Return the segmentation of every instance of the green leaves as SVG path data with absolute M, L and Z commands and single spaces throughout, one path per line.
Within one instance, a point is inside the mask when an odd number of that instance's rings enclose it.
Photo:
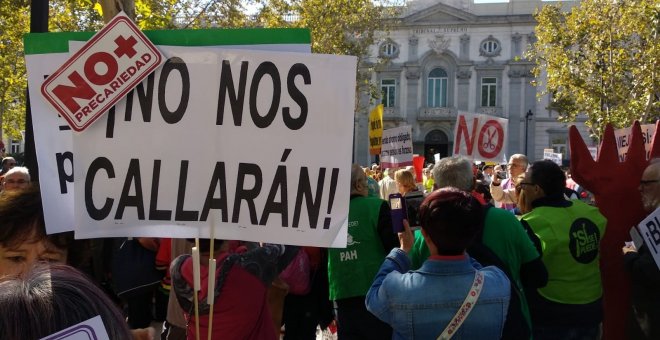
M 635 119 L 645 123 L 655 122 L 660 116 L 660 42 L 658 38 L 660 5 L 657 0 L 584 0 L 568 13 L 562 12 L 560 6 L 544 6 L 536 15 L 538 25 L 536 29 L 537 41 L 528 56 L 538 62 L 534 72 L 538 77 L 544 70 L 547 75 L 544 82 L 545 90 L 541 95 L 553 94 L 553 107 L 559 111 L 561 121 L 570 122 L 583 114 L 587 116 L 587 122 L 596 136 L 602 135 L 605 124 L 611 123 L 617 128 L 630 126 Z

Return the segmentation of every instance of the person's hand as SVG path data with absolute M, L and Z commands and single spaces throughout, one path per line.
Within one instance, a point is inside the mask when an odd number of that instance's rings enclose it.
M 634 244 L 626 244 L 622 249 L 622 251 L 624 255 L 628 253 L 632 252 L 636 253 L 637 251 L 636 246 L 635 248 Z
M 407 220 L 408 219 L 404 219 L 403 221 L 404 229 L 403 231 L 398 233 L 398 237 L 400 242 L 400 249 L 407 253 L 409 253 L 414 243 L 414 236 Z

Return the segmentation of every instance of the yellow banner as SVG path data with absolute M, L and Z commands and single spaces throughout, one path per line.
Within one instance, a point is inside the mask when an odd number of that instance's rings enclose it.
M 369 138 L 369 151 L 370 155 L 379 155 L 381 152 L 382 139 L 383 129 L 383 106 L 384 105 L 380 104 L 371 111 L 369 118 L 369 130 L 368 134 Z

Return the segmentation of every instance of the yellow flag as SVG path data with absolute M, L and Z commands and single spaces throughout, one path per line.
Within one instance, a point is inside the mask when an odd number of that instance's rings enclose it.
M 381 148 L 382 142 L 381 142 L 383 131 L 383 106 L 384 105 L 380 104 L 371 111 L 369 118 L 369 130 L 368 134 L 369 138 L 369 151 L 370 155 L 379 155 L 381 152 Z

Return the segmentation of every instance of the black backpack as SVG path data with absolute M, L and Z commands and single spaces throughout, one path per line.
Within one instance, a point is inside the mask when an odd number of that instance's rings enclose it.
M 496 266 L 504 272 L 510 281 L 511 289 L 511 295 L 503 331 L 501 339 L 513 339 L 517 340 L 526 339 L 530 339 L 531 335 L 531 330 L 522 312 L 521 299 L 524 294 L 521 288 L 517 285 L 503 261 L 488 247 L 482 243 L 483 233 L 483 228 L 477 236 L 472 244 L 468 247 L 467 251 L 470 256 L 476 260 L 483 266 Z M 493 206 L 489 203 L 485 209 L 484 217 Z

